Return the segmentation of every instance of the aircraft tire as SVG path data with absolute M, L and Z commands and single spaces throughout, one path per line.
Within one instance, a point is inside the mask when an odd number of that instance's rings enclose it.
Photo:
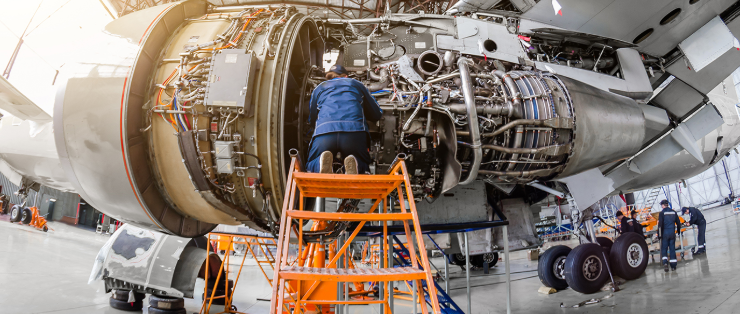
M 129 290 L 120 289 L 116 289 L 115 291 L 114 289 L 111 298 L 122 301 L 124 301 L 128 302 Z M 134 292 L 134 296 L 136 301 L 140 301 L 144 299 L 146 296 L 146 294 L 137 292 Z
M 130 303 L 126 301 L 118 300 L 111 297 L 109 301 L 109 303 L 111 307 L 112 308 L 124 311 L 141 311 L 143 308 L 143 301 L 139 300 L 135 301 L 137 302 Z
M 608 271 L 602 248 L 600 245 L 593 243 L 586 243 L 578 246 L 569 253 L 565 261 L 564 276 L 566 281 L 571 288 L 575 291 L 586 294 L 598 292 L 605 284 L 609 278 Z
M 163 309 L 159 309 L 151 306 L 148 309 L 148 313 L 151 314 L 187 314 L 187 310 L 183 308 L 167 310 Z M 219 299 L 217 299 L 213 301 L 215 305 L 215 302 Z
M 10 211 L 10 222 L 18 222 L 21 220 L 22 212 L 23 210 L 21 206 L 17 205 L 16 205 L 12 207 Z
M 455 253 L 457 254 L 452 254 L 450 257 L 452 264 L 460 266 L 465 266 L 466 264 L 466 259 L 464 254 L 460 253 Z
M 150 295 L 149 301 L 150 309 L 154 308 L 162 310 L 176 310 L 184 308 L 184 299 L 180 298 L 169 297 Z
M 538 263 L 538 275 L 541 282 L 546 286 L 560 290 L 567 288 L 568 284 L 565 279 L 564 272 L 565 261 L 568 255 L 571 251 L 570 247 L 562 245 L 554 246 L 545 251 L 540 257 Z
M 23 208 L 20 221 L 25 225 L 26 225 L 30 224 L 33 218 L 33 215 L 30 209 L 28 208 Z
M 628 232 L 617 238 L 611 249 L 610 256 L 610 266 L 615 275 L 628 280 L 637 279 L 644 273 L 647 266 L 649 254 L 647 243 L 641 236 L 633 232 Z

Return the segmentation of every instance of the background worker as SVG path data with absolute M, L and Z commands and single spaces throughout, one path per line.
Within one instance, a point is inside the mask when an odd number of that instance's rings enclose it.
M 628 232 L 632 232 L 632 225 L 629 223 L 630 219 L 625 216 L 622 211 L 617 211 L 616 216 L 616 217 L 620 222 L 620 233 L 623 234 Z
M 643 227 L 640 223 L 638 219 L 638 213 L 636 210 L 632 210 L 631 212 L 632 226 L 634 232 L 638 233 L 641 237 L 645 238 Z
M 369 130 L 367 121 L 377 122 L 382 116 L 382 111 L 377 103 L 368 90 L 363 84 L 356 80 L 348 78 L 346 69 L 340 65 L 333 65 L 326 75 L 327 80 L 316 87 L 312 93 L 310 103 L 309 124 L 316 124 L 310 145 L 306 170 L 311 172 L 332 173 L 333 156 L 340 152 L 345 158 L 345 173 L 350 174 L 364 173 L 369 172 L 369 165 L 371 158 L 368 150 L 369 146 Z
M 668 200 L 662 200 L 660 203 L 662 210 L 659 215 L 658 228 L 658 237 L 661 241 L 661 252 L 662 262 L 664 266 L 664 271 L 668 272 L 669 261 L 672 270 L 675 271 L 677 264 L 677 260 L 675 250 L 676 233 L 680 233 L 681 228 L 678 214 L 670 208 Z M 670 262 L 668 259 L 668 254 L 670 251 Z
M 706 221 L 701 211 L 694 207 L 683 207 L 682 209 L 683 215 L 689 214 L 690 217 L 686 225 L 698 225 L 697 251 L 692 254 L 697 255 L 702 254 L 706 252 L 705 247 L 705 241 Z

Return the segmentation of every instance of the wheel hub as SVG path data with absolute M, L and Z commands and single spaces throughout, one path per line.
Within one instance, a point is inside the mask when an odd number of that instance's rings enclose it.
M 494 253 L 485 253 L 483 256 L 484 261 L 490 263 L 488 264 L 492 264 L 494 261 Z
M 565 265 L 566 257 L 568 256 L 561 256 L 556 259 L 554 264 L 553 265 L 553 273 L 557 279 L 565 280 L 564 271 L 565 273 Z
M 643 251 L 641 247 L 637 243 L 633 243 L 628 247 L 627 254 L 627 261 L 630 266 L 634 268 L 638 267 L 642 262 L 644 257 Z
M 602 271 L 602 264 L 600 259 L 596 255 L 592 255 L 587 257 L 583 264 L 583 272 L 584 276 L 587 280 L 592 281 L 598 279 Z

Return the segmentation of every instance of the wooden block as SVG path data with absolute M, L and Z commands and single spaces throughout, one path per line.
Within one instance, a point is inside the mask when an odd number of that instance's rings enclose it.
M 537 249 L 532 249 L 527 252 L 528 259 L 534 261 L 538 260 L 539 254 L 539 250 Z
M 557 290 L 553 288 L 545 286 L 543 286 L 538 289 L 538 291 L 539 293 L 548 295 L 553 293 L 557 292 Z

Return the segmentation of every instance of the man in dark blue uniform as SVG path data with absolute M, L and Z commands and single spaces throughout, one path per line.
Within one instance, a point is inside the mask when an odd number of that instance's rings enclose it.
M 675 211 L 671 209 L 667 200 L 663 200 L 659 203 L 663 208 L 659 215 L 658 226 L 658 236 L 661 241 L 661 252 L 662 262 L 664 266 L 664 271 L 668 272 L 669 261 L 671 269 L 675 271 L 677 264 L 677 259 L 675 251 L 675 247 L 676 233 L 680 233 L 681 228 L 679 216 Z M 670 251 L 670 261 L 668 258 L 668 254 Z
M 616 216 L 616 217 L 620 222 L 620 233 L 622 234 L 633 231 L 633 227 L 630 223 L 631 220 L 624 215 L 622 211 L 617 211 Z
M 369 146 L 369 130 L 367 121 L 375 122 L 382 118 L 382 111 L 379 106 L 366 87 L 358 81 L 347 77 L 347 70 L 342 65 L 333 65 L 326 75 L 327 80 L 316 87 L 312 93 L 310 104 L 309 123 L 315 126 L 309 150 L 307 169 L 312 172 L 332 173 L 333 156 L 339 153 L 344 156 L 345 172 L 349 174 L 365 173 L 369 172 L 369 165 L 371 158 L 368 150 Z
M 706 252 L 705 247 L 705 241 L 706 221 L 701 211 L 694 207 L 683 207 L 682 209 L 683 215 L 690 215 L 688 224 L 698 225 L 698 229 L 697 250 L 692 254 L 697 255 L 702 254 Z
M 635 209 L 631 211 L 632 225 L 633 231 L 637 233 L 644 238 L 645 238 L 643 227 L 640 223 L 638 219 L 638 213 Z

